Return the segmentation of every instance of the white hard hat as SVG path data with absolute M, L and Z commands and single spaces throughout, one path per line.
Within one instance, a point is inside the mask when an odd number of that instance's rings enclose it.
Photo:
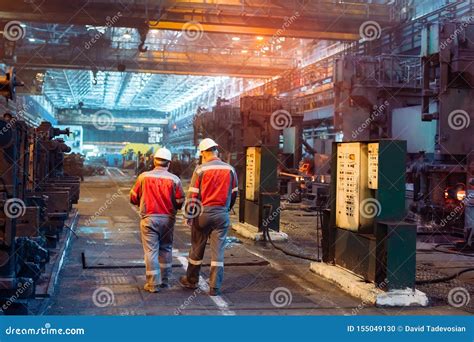
M 166 148 L 161 148 L 159 149 L 158 149 L 154 156 L 154 158 L 157 158 L 166 160 L 171 161 L 172 157 L 172 155 L 170 151 Z
M 209 138 L 206 138 L 202 140 L 199 145 L 198 148 L 200 152 L 205 151 L 213 147 L 215 147 L 219 145 L 213 140 Z

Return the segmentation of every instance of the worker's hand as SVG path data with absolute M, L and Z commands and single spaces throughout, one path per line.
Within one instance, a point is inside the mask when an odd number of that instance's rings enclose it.
M 186 221 L 186 225 L 190 227 L 192 227 L 193 223 L 193 220 L 191 219 L 187 219 Z

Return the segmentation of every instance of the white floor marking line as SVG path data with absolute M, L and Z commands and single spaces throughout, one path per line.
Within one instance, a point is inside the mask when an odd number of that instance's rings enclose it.
M 220 296 L 210 296 L 210 298 L 218 308 L 224 316 L 235 316 L 236 314 L 235 312 L 229 309 L 229 306 L 227 302 Z M 200 275 L 199 282 L 199 287 L 203 290 L 207 292 L 209 291 L 209 286 L 206 280 L 201 276 Z M 188 261 L 186 257 L 182 256 L 177 256 L 178 261 L 182 264 L 183 269 L 186 270 L 188 265 Z M 179 250 L 175 250 L 178 252 L 179 254 Z
M 125 175 L 123 171 L 119 168 L 115 168 L 124 178 L 125 176 Z

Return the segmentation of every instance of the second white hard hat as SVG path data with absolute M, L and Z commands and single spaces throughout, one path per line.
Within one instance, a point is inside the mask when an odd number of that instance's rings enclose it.
M 158 149 L 154 156 L 154 158 L 157 158 L 166 160 L 171 161 L 172 157 L 172 155 L 170 151 L 166 148 L 161 148 L 159 149 Z
M 205 151 L 213 147 L 217 147 L 218 145 L 215 141 L 209 138 L 206 138 L 202 140 L 199 145 L 198 148 L 200 152 Z

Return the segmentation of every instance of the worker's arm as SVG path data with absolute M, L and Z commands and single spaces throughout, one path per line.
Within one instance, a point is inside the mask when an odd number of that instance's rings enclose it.
M 190 218 L 195 211 L 195 205 L 200 205 L 200 204 L 197 200 L 199 195 L 200 183 L 200 177 L 198 172 L 199 166 L 194 170 L 190 183 L 190 185 L 186 198 L 185 213 L 185 217 L 186 217 Z
M 175 187 L 175 194 L 176 209 L 178 210 L 182 208 L 185 198 L 184 189 L 183 191 L 182 185 L 180 181 L 179 180 Z
M 131 189 L 130 194 L 130 202 L 135 205 L 139 205 L 140 204 L 141 192 L 141 188 L 142 178 L 143 177 L 139 176 L 133 188 Z
M 234 168 L 233 170 L 232 168 L 231 174 L 232 178 L 231 183 L 232 188 L 231 197 L 230 207 L 229 209 L 231 210 L 235 204 L 237 198 L 238 192 L 238 178 Z
M 187 195 L 186 197 L 188 201 L 197 198 L 199 194 L 200 184 L 200 178 L 198 172 L 198 166 L 194 171 L 191 179 L 190 184 Z

